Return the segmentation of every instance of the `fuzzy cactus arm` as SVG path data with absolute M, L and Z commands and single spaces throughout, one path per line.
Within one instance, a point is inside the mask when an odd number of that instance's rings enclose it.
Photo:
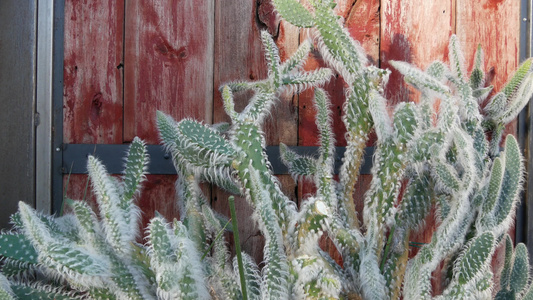
M 209 127 L 196 121 L 189 119 L 184 119 L 177 123 L 175 128 L 178 140 L 175 141 L 179 154 L 183 157 L 184 161 L 194 167 L 202 167 L 206 168 L 216 166 L 228 165 L 235 156 L 234 150 L 228 142 L 215 131 Z
M 277 99 L 275 94 L 270 86 L 265 88 L 257 89 L 255 94 L 240 115 L 240 120 L 247 123 L 253 123 L 258 126 L 259 126 L 263 123 L 264 119 L 268 114 L 276 99 Z
M 332 127 L 332 122 L 330 105 L 330 101 L 325 91 L 319 88 L 315 88 L 315 107 L 317 111 L 316 122 L 319 133 L 319 141 L 320 145 L 316 179 L 317 193 L 325 202 L 332 212 L 335 212 L 337 205 L 337 197 L 333 180 L 335 143 Z
M 393 129 L 392 122 L 388 114 L 386 102 L 386 99 L 375 90 L 371 90 L 369 93 L 369 98 L 368 102 L 369 110 L 371 116 L 374 123 L 374 129 L 377 136 L 378 140 L 385 140 L 390 139 L 393 133 Z
M 395 217 L 396 221 L 396 225 L 391 228 L 385 249 L 380 268 L 386 280 L 390 297 L 395 300 L 400 294 L 402 285 L 408 259 L 409 249 L 408 243 L 411 230 L 419 228 L 431 209 L 433 195 L 431 193 L 434 183 L 427 171 L 409 182 L 398 211 Z
M 523 175 L 523 164 L 522 159 L 517 141 L 512 135 L 507 135 L 505 146 L 505 151 L 502 155 L 503 158 L 502 165 L 504 165 L 501 183 L 496 201 L 492 207 L 492 212 L 486 215 L 487 220 L 482 223 L 486 226 L 485 228 L 493 230 L 496 236 L 503 235 L 507 230 L 511 222 L 513 208 L 515 207 L 518 195 L 521 189 L 521 182 Z M 490 200 L 494 195 L 488 195 Z M 489 189 L 491 188 L 489 184 Z
M 333 74 L 332 70 L 328 68 L 319 68 L 312 71 L 293 74 L 292 73 L 284 74 L 282 78 L 282 85 L 292 91 L 300 93 L 309 88 L 316 86 L 321 86 L 329 81 Z
M 375 152 L 375 167 L 372 168 L 373 178 L 370 188 L 365 199 L 364 220 L 367 227 L 367 240 L 375 246 L 378 259 L 381 259 L 384 236 L 384 232 L 386 228 L 390 227 L 394 220 L 395 209 L 403 178 L 409 157 L 407 142 L 411 140 L 418 126 L 418 122 L 414 105 L 408 103 L 397 106 L 394 115 L 393 127 L 394 138 L 385 139 Z
M 476 50 L 474 57 L 474 62 L 473 69 L 470 75 L 469 81 L 472 89 L 475 90 L 479 89 L 483 87 L 485 82 L 485 73 L 483 69 L 484 67 L 484 52 L 480 44 L 479 44 Z
M 4 259 L 8 259 L 15 262 L 21 266 L 28 265 L 26 266 L 35 265 L 38 263 L 38 254 L 36 250 L 29 239 L 23 234 L 15 233 L 11 233 L 7 232 L 0 235 L 0 254 Z
M 481 275 L 485 270 L 485 268 L 489 267 L 491 257 L 494 250 L 494 235 L 490 232 L 486 232 L 473 239 L 473 241 L 468 245 L 466 250 L 459 258 L 456 264 L 455 271 L 455 277 L 459 284 L 463 285 Z
M 434 233 L 430 243 L 423 246 L 418 253 L 407 265 L 404 283 L 404 296 L 406 299 L 427 298 L 431 295 L 431 274 L 443 258 L 459 249 L 473 219 L 470 209 L 471 206 L 468 199 L 464 194 L 460 195 L 456 195 L 452 199 L 449 210 L 441 224 Z
M 472 91 L 472 96 L 477 99 L 477 102 L 481 104 L 482 103 L 485 101 L 492 91 L 493 91 L 494 87 L 493 85 L 489 85 L 491 86 L 476 89 Z
M 522 63 L 503 89 L 502 91 L 505 95 L 507 99 L 511 99 L 514 94 L 515 94 L 531 72 L 533 65 L 533 58 L 530 58 Z
M 24 227 L 24 232 L 26 236 L 32 243 L 39 255 L 38 261 L 46 267 L 49 271 L 58 276 L 77 282 L 86 287 L 100 287 L 104 286 L 104 280 L 102 280 L 110 277 L 110 262 L 107 257 L 81 247 L 72 242 L 53 235 L 46 226 L 39 218 L 35 211 L 26 204 L 20 201 L 19 209 Z
M 262 299 L 262 287 L 263 283 L 261 277 L 260 271 L 258 267 L 251 257 L 247 254 L 243 252 L 242 255 L 243 267 L 248 299 L 253 300 L 257 300 Z M 233 261 L 233 266 L 234 274 L 238 274 L 238 264 L 236 256 Z
M 467 77 L 465 63 L 465 59 L 463 53 L 460 48 L 458 37 L 456 35 L 452 35 L 450 39 L 449 46 L 448 45 L 450 60 L 451 70 L 453 75 L 461 82 L 466 82 L 468 78 Z
M 439 80 L 432 76 L 415 67 L 408 63 L 400 61 L 389 61 L 390 64 L 404 76 L 404 80 L 416 88 L 436 96 L 449 95 L 451 92 L 449 87 L 445 85 Z
M 302 41 L 297 49 L 287 60 L 283 62 L 281 66 L 282 74 L 287 74 L 293 70 L 302 68 L 310 52 L 312 47 L 312 45 L 309 39 L 305 39 L 307 40 Z
M 90 206 L 86 202 L 80 201 L 72 201 L 71 205 L 80 225 L 80 234 L 82 241 L 88 245 L 90 245 L 99 251 L 107 251 L 102 230 L 98 218 Z
M 299 155 L 284 144 L 280 142 L 280 157 L 282 161 L 287 167 L 290 173 L 295 180 L 302 178 L 311 177 L 315 175 L 317 171 L 317 163 L 315 158 L 304 156 Z
M 490 290 L 487 286 L 491 283 L 485 279 L 489 279 L 491 274 L 490 269 L 490 263 L 494 249 L 494 235 L 490 232 L 486 232 L 474 238 L 466 245 L 466 249 L 461 253 L 455 264 L 454 271 L 454 277 L 448 287 L 443 291 L 443 299 L 469 299 L 476 295 L 486 295 Z M 487 273 L 489 278 L 486 278 Z
M 20 282 L 16 282 L 11 284 L 11 288 L 15 296 L 11 299 L 32 299 L 55 300 L 68 300 L 83 299 L 87 299 L 86 295 L 75 293 L 77 292 L 69 291 L 60 288 L 48 285 L 38 283 L 34 283 L 30 284 Z M 112 296 L 110 299 L 114 299 Z
M 207 262 L 206 265 L 209 269 L 208 274 L 208 285 L 214 289 L 216 294 L 228 299 L 237 299 L 242 297 L 241 290 L 238 284 L 236 276 L 229 264 L 229 251 L 226 245 L 224 238 L 220 238 L 225 229 L 222 226 L 212 209 L 207 205 L 202 205 L 202 214 L 206 226 L 206 230 L 212 237 L 212 255 L 204 258 Z M 207 255 L 206 251 L 203 256 Z M 214 234 L 218 234 L 215 238 Z M 229 222 L 224 225 L 229 225 Z
M 510 122 L 516 118 L 519 113 L 525 106 L 529 101 L 533 93 L 533 73 L 530 71 L 526 76 L 516 92 L 514 92 L 508 102 L 506 110 L 499 114 L 497 116 L 499 123 L 506 124 Z
M 530 284 L 528 288 L 521 299 L 522 300 L 533 300 L 533 284 Z
M 210 127 L 190 119 L 185 119 L 177 123 L 169 116 L 163 113 L 157 112 L 157 121 L 162 141 L 165 146 L 173 155 L 174 162 L 179 172 L 183 167 L 196 173 L 206 173 L 215 167 L 228 166 L 233 158 L 235 154 L 230 144 L 215 130 Z
M 231 89 L 228 85 L 224 85 L 222 88 L 222 92 L 223 106 L 226 113 L 234 123 L 238 118 L 238 114 L 235 110 L 235 105 L 234 100 L 233 93 Z
M 270 80 L 272 80 L 273 87 L 276 89 L 281 86 L 281 69 L 280 67 L 281 63 L 279 55 L 279 51 L 271 35 L 264 29 L 261 33 L 261 39 L 265 53 L 266 60 L 268 67 L 268 76 Z
M 495 207 L 500 194 L 502 181 L 503 179 L 504 167 L 501 158 L 496 158 L 492 165 L 490 177 L 488 184 L 486 197 L 481 209 L 482 217 L 478 219 L 478 220 L 487 224 L 484 226 L 489 226 L 489 222 L 493 221 L 491 215 Z
M 497 114 L 505 110 L 505 109 L 507 102 L 506 94 L 501 91 L 492 96 L 488 103 L 485 107 L 484 109 L 485 113 L 489 119 L 495 118 Z
M 130 243 L 135 241 L 138 233 L 136 229 L 137 225 L 137 219 L 131 219 L 131 211 L 123 209 L 119 192 L 115 183 L 110 177 L 102 163 L 93 156 L 89 156 L 87 168 L 92 185 L 97 198 L 106 239 L 109 244 L 119 253 L 129 253 L 131 249 Z
M 512 266 L 513 260 L 513 242 L 511 238 L 508 234 L 506 234 L 504 240 L 505 238 L 505 253 L 504 264 L 501 271 L 500 280 L 500 286 L 501 290 L 506 291 L 508 292 L 511 279 Z
M 309 256 L 305 255 L 296 258 L 292 261 L 293 271 L 298 275 L 294 284 L 294 297 L 300 299 L 339 299 L 341 292 L 343 278 L 339 277 L 337 273 L 330 266 L 328 262 L 324 260 L 319 256 Z
M 377 264 L 378 258 L 374 245 L 366 245 L 361 248 L 360 255 L 359 279 L 363 295 L 365 299 L 386 299 L 387 289 L 385 277 L 381 274 L 378 263 Z
M 196 247 L 199 252 L 204 252 L 208 246 L 206 242 L 206 226 L 204 218 L 202 216 L 202 206 L 207 205 L 207 200 L 201 191 L 198 180 L 193 174 L 184 174 L 184 176 L 178 178 L 176 186 L 178 191 L 178 196 L 183 204 L 182 208 L 180 211 L 180 217 L 182 222 L 187 229 L 188 234 L 194 242 Z
M 262 273 L 264 283 L 262 287 L 262 291 L 263 297 L 270 297 L 283 299 L 288 297 L 289 269 L 285 252 L 282 230 L 288 230 L 288 222 L 286 226 L 285 223 L 289 220 L 280 220 L 280 216 L 287 218 L 293 214 L 288 215 L 284 214 L 284 206 L 277 206 L 282 204 L 270 190 L 269 184 L 273 184 L 265 174 L 270 174 L 264 163 L 262 163 L 261 152 L 256 151 L 248 152 L 255 147 L 262 147 L 251 141 L 244 142 L 241 147 L 249 153 L 258 156 L 259 160 L 249 155 L 249 160 L 241 162 L 236 166 L 240 178 L 246 190 L 247 199 L 252 205 L 255 211 L 254 215 L 265 238 L 265 246 L 264 250 L 265 264 Z M 256 128 L 250 125 L 247 129 L 253 132 Z M 242 125 L 240 134 L 247 134 L 242 131 L 243 127 Z M 255 141 L 261 140 L 258 135 Z M 243 141 L 243 139 L 237 139 L 237 141 Z
M 342 75 L 346 82 L 353 82 L 355 78 L 362 74 L 363 68 L 367 63 L 367 59 L 362 48 L 359 43 L 351 38 L 347 30 L 340 25 L 339 18 L 330 6 L 317 3 L 315 3 L 315 19 L 316 29 L 318 33 L 316 37 L 318 42 L 318 49 L 327 63 L 332 66 Z
M 124 185 L 124 193 L 122 194 L 121 205 L 123 209 L 130 212 L 131 223 L 134 224 L 137 222 L 136 217 L 140 213 L 136 210 L 136 206 L 133 203 L 134 194 L 139 193 L 141 185 L 145 178 L 148 162 L 148 158 L 147 149 L 144 142 L 139 137 L 135 137 L 129 147 L 123 179 Z
M 264 284 L 262 288 L 263 297 L 271 297 L 277 299 L 284 299 L 288 297 L 289 269 L 286 255 L 284 249 L 282 231 L 278 221 L 278 217 L 272 203 L 272 198 L 268 191 L 264 189 L 259 173 L 249 165 L 247 169 L 240 171 L 249 173 L 245 176 L 249 178 L 248 197 L 254 199 L 254 204 L 260 229 L 265 237 L 265 246 L 264 250 L 265 264 L 262 273 Z
M 8 300 L 12 300 L 16 299 L 13 297 L 15 296 L 12 289 L 11 288 L 10 283 L 6 277 L 1 273 L 0 274 L 0 299 Z
M 529 268 L 530 270 L 528 251 L 524 243 L 519 243 L 516 247 L 514 253 L 513 267 L 510 276 L 510 289 L 517 294 L 520 294 L 524 292 L 526 288 L 530 278 L 529 273 Z
M 176 123 L 170 116 L 158 111 L 157 114 L 157 121 L 158 127 L 162 141 L 168 152 L 171 152 L 174 165 L 178 173 L 182 175 L 192 173 L 200 174 L 204 180 L 213 183 L 222 188 L 234 194 L 240 194 L 240 188 L 231 175 L 229 167 L 224 165 L 218 166 L 210 166 L 204 167 L 208 162 L 204 161 L 198 166 L 191 162 L 191 160 L 195 161 L 198 159 L 197 154 L 190 151 L 181 147 L 182 144 L 178 132 Z M 215 129 L 211 129 L 213 134 L 221 138 Z M 224 144 L 224 140 L 220 140 L 221 144 Z M 190 138 L 195 140 L 195 135 Z M 228 147 L 222 147 L 229 149 Z
M 368 94 L 369 84 L 367 80 L 357 81 L 348 88 L 345 102 L 343 106 L 344 114 L 342 118 L 347 130 L 346 137 L 347 146 L 341 167 L 339 176 L 341 189 L 342 201 L 339 209 L 345 220 L 352 228 L 359 228 L 359 221 L 357 217 L 353 196 L 355 189 L 355 185 L 358 179 L 361 165 L 362 167 L 364 152 L 368 138 L 369 133 L 373 125 L 372 119 L 368 109 Z
M 237 173 L 245 192 L 250 189 L 250 171 L 254 170 L 258 172 L 262 185 L 267 188 L 270 195 L 271 204 L 277 216 L 277 220 L 280 228 L 286 233 L 287 232 L 290 219 L 296 212 L 295 204 L 280 191 L 279 184 L 269 169 L 268 159 L 264 151 L 264 140 L 258 127 L 253 124 L 243 124 L 239 125 L 232 140 L 241 152 L 240 157 L 234 161 L 233 166 Z M 257 193 L 252 194 L 248 193 L 247 198 L 254 207 L 261 198 L 255 198 L 255 196 L 261 196 Z
M 314 19 L 312 14 L 300 3 L 296 0 L 274 0 L 273 3 L 275 7 L 277 12 L 287 21 L 295 26 L 299 27 L 308 28 L 314 26 Z
M 387 247 L 385 252 L 386 254 L 383 259 L 387 258 L 386 263 L 382 269 L 382 273 L 385 279 L 386 283 L 388 295 L 390 299 L 397 299 L 401 294 L 401 290 L 405 274 L 405 272 L 408 260 L 409 250 L 409 229 L 399 228 L 395 228 L 394 232 L 389 233 L 392 235 L 391 242 L 393 245 L 390 253 L 387 253 Z
M 179 222 L 176 222 L 175 227 L 171 228 L 169 224 L 161 217 L 156 217 L 150 222 L 148 236 L 149 236 L 151 256 L 151 263 L 156 273 L 157 289 L 158 298 L 167 299 L 206 299 L 210 296 L 205 283 L 202 265 L 199 254 L 195 247 L 193 242 L 189 239 L 186 227 Z
M 331 213 L 328 208 L 327 204 L 319 198 L 312 197 L 307 199 L 306 199 L 297 215 L 293 219 L 293 224 L 291 224 L 289 232 L 294 243 L 293 247 L 297 252 L 299 254 L 307 254 L 316 252 L 319 238 L 321 237 L 324 231 L 328 229 L 327 222 L 328 215 Z

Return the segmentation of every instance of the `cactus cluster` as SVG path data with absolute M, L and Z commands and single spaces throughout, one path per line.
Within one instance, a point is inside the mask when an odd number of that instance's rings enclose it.
M 260 34 L 269 70 L 267 79 L 251 82 L 230 82 L 221 87 L 224 108 L 232 123 L 211 125 L 188 119 L 177 122 L 160 111 L 156 115 L 162 142 L 171 155 L 179 177 L 180 220 L 168 221 L 158 214 L 151 220 L 146 231 L 146 244 L 138 244 L 139 209 L 134 202 L 143 180 L 147 158 L 143 141 L 133 140 L 122 181 L 110 176 L 98 160 L 90 156 L 88 164 L 89 175 L 98 201 L 99 217 L 84 201 L 68 201 L 74 213 L 59 217 L 42 216 L 23 203 L 13 218 L 14 229 L 0 235 L 0 254 L 4 258 L 0 280 L 0 299 L 33 298 L 56 299 L 86 298 L 97 299 L 354 299 L 486 299 L 533 299 L 527 250 L 522 243 L 514 247 L 506 234 L 510 227 L 521 187 L 524 167 L 518 145 L 513 135 L 508 135 L 501 152 L 502 129 L 518 114 L 533 93 L 532 59 L 523 63 L 501 92 L 491 94 L 493 86 L 486 86 L 482 49 L 478 48 L 472 70 L 467 72 L 458 40 L 452 35 L 449 46 L 449 65 L 438 61 L 421 70 L 405 62 L 393 61 L 390 65 L 403 75 L 406 82 L 422 92 L 419 102 L 407 101 L 390 108 L 383 93 L 390 71 L 370 66 L 360 45 L 348 33 L 334 12 L 334 0 L 311 0 L 306 8 L 296 0 L 273 0 L 277 13 L 293 25 L 308 29 L 312 38 L 304 41 L 290 58 L 282 62 L 275 42 L 267 32 Z M 280 144 L 281 158 L 297 181 L 307 177 L 316 187 L 316 193 L 305 198 L 299 208 L 283 193 L 267 161 L 262 125 L 280 93 L 304 91 L 313 88 L 320 147 L 317 157 L 303 156 Z M 200 182 L 209 182 L 245 199 L 253 208 L 253 217 L 265 238 L 264 259 L 261 269 L 249 255 L 240 252 L 232 259 L 222 233 L 228 229 L 229 220 L 213 211 L 200 188 Z M 336 72 L 346 81 L 346 100 L 343 107 L 347 146 L 338 178 L 334 176 L 335 139 L 333 135 L 329 95 L 321 88 Z M 353 199 L 366 145 L 372 132 L 377 135 L 370 188 L 366 191 L 362 217 L 357 214 Z M 416 255 L 410 257 L 410 234 L 420 228 L 432 209 L 436 207 L 438 223 L 430 242 L 421 246 Z M 506 246 L 505 266 L 500 271 L 500 286 L 494 284 L 491 260 L 497 246 L 503 242 Z M 329 67 L 310 71 L 302 71 L 311 50 L 319 53 Z M 431 284 L 432 272 L 443 266 L 446 271 L 441 294 L 435 295 Z M 319 240 L 324 234 L 331 240 L 343 260 L 335 260 L 319 246 Z M 240 113 L 235 110 L 234 94 L 252 90 L 250 102 Z M 236 218 L 232 216 L 234 235 L 238 237 Z

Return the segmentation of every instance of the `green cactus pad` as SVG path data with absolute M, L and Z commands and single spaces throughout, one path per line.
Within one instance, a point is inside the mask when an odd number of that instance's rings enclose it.
M 509 286 L 511 290 L 518 294 L 522 293 L 526 287 L 529 281 L 529 268 L 530 270 L 528 251 L 524 243 L 519 243 L 515 249 L 514 257 L 513 266 L 510 278 L 510 284 Z
M 278 13 L 287 21 L 295 26 L 300 27 L 308 28 L 314 25 L 313 17 L 311 13 L 300 3 L 296 0 L 274 0 L 273 2 L 275 6 Z
M 490 232 L 486 232 L 474 239 L 460 258 L 457 265 L 457 277 L 459 284 L 465 284 L 480 275 L 488 262 L 490 260 L 494 245 L 494 235 Z
M 34 264 L 38 264 L 38 254 L 30 241 L 22 234 L 9 233 L 5 233 L 0 235 L 0 255 L 7 258 L 17 261 L 21 263 Z

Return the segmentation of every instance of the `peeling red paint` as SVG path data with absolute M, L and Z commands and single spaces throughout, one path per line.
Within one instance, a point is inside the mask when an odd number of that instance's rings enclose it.
M 506 1 L 504 0 L 486 0 L 484 4 L 483 3 L 483 8 L 489 10 L 495 10 Z

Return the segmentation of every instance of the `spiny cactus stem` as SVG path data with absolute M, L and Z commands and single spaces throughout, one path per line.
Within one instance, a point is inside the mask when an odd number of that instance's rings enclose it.
M 232 220 L 231 218 L 230 220 L 228 220 L 221 230 L 217 233 L 217 235 L 208 248 L 204 253 L 201 258 L 202 262 L 205 258 L 209 253 L 215 244 L 221 237 L 227 227 Z M 238 236 L 238 233 L 237 234 Z
M 246 283 L 244 273 L 243 263 L 240 245 L 240 241 L 239 237 L 237 220 L 235 207 L 234 196 L 229 196 L 228 200 L 230 208 L 231 218 L 233 229 L 234 241 L 237 258 L 241 287 L 242 294 L 243 300 L 247 300 L 247 296 Z
M 383 273 L 385 266 L 386 261 L 388 256 L 389 256 L 390 248 L 393 238 L 394 233 L 396 228 L 396 225 L 395 225 L 391 227 L 387 240 L 382 258 L 380 266 L 380 270 L 382 274 Z M 396 221 L 394 224 L 398 224 Z

